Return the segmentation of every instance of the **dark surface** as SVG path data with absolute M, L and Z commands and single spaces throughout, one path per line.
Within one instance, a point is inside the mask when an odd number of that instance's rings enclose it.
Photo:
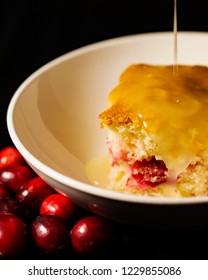
M 208 248 L 207 242 L 208 228 L 199 229 L 195 228 L 185 229 L 171 229 L 167 227 L 167 229 L 156 229 L 151 227 L 147 228 L 141 227 L 135 227 L 117 224 L 117 226 L 122 238 L 117 242 L 114 245 L 107 253 L 98 257 L 95 255 L 95 259 L 127 260 L 198 260 L 207 260 L 208 258 L 207 252 Z M 80 260 L 87 259 L 93 259 L 93 257 L 83 257 L 70 250 L 66 253 L 59 256 L 47 255 L 38 251 L 37 249 L 32 248 L 27 250 L 27 254 L 23 256 L 23 259 L 29 259 L 33 260 L 44 259 L 59 259 L 63 260 L 70 259 Z
M 79 47 L 99 41 L 125 35 L 140 33 L 173 30 L 173 0 L 145 1 L 98 1 L 94 2 L 88 1 L 54 1 L 44 0 L 42 1 L 5 1 L 1 2 L 0 31 L 0 92 L 1 96 L 0 109 L 0 148 L 12 144 L 6 128 L 6 113 L 9 102 L 16 89 L 30 74 L 49 61 L 61 55 Z M 133 229 L 123 227 L 125 234 L 125 243 L 122 251 L 115 257 L 123 259 L 133 259 L 133 252 L 136 259 L 200 259 L 207 258 L 207 229 L 172 229 L 158 230 L 150 228 Z M 178 1 L 178 30 L 199 31 L 208 31 L 208 26 L 206 1 Z

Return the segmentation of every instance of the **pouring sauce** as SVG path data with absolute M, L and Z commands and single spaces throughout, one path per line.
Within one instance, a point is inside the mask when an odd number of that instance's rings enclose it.
M 174 57 L 173 72 L 176 77 L 178 74 L 178 62 L 177 60 L 178 50 L 177 33 L 177 0 L 174 0 L 174 20 L 173 24 L 174 38 Z

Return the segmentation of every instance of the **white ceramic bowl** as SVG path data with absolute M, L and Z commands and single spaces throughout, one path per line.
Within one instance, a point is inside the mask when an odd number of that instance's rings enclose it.
M 42 67 L 25 80 L 16 91 L 9 105 L 7 116 L 8 131 L 15 145 L 36 173 L 59 191 L 64 193 L 70 197 L 79 205 L 93 212 L 114 220 L 134 225 L 162 226 L 203 225 L 208 223 L 207 215 L 208 207 L 208 197 L 177 199 L 179 198 L 159 198 L 145 197 L 123 194 L 99 188 L 90 184 L 85 173 L 85 165 L 93 157 L 106 153 L 105 143 L 106 131 L 100 129 L 98 117 L 99 113 L 106 109 L 106 101 L 110 90 L 115 86 L 122 71 L 129 65 L 133 63 L 168 64 L 173 64 L 174 36 L 172 32 L 159 32 L 121 37 L 100 42 L 70 52 L 50 62 Z M 178 64 L 208 64 L 208 33 L 194 32 L 178 32 Z

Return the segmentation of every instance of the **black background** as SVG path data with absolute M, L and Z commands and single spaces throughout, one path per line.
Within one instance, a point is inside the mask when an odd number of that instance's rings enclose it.
M 57 57 L 72 50 L 98 41 L 131 34 L 173 30 L 173 0 L 117 1 L 70 1 L 59 0 L 25 1 L 3 1 L 0 5 L 0 126 L 0 148 L 9 145 L 11 141 L 7 131 L 6 120 L 6 113 L 9 102 L 16 89 L 27 77 L 44 64 Z M 136 258 L 141 259 L 148 258 L 197 259 L 206 258 L 208 231 L 195 229 L 189 230 L 163 230 L 141 229 L 138 231 L 130 230 L 132 239 L 127 245 L 121 258 L 131 258 L 131 254 L 136 253 Z M 178 0 L 178 31 L 208 31 L 208 15 L 205 1 L 186 1 Z M 134 246 L 138 242 L 139 246 Z
M 79 47 L 99 41 L 115 37 L 139 33 L 162 31 L 173 31 L 173 12 L 174 0 L 168 0 L 108 1 L 55 0 L 19 1 L 2 1 L 0 8 L 0 88 L 0 148 L 11 142 L 6 125 L 6 113 L 9 101 L 17 88 L 30 74 L 49 61 L 63 54 Z M 178 9 L 178 30 L 201 31 L 208 31 L 208 16 L 206 6 L 206 1 L 185 1 L 179 0 L 177 4 Z

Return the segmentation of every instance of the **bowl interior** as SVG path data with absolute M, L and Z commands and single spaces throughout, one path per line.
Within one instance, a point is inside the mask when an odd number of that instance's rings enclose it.
M 27 157 L 26 151 L 39 161 L 54 170 L 62 174 L 85 183 L 89 183 L 85 171 L 85 165 L 92 158 L 106 153 L 105 142 L 106 130 L 100 129 L 98 115 L 107 107 L 107 98 L 110 91 L 117 83 L 121 72 L 129 65 L 133 63 L 173 64 L 174 52 L 174 37 L 171 31 L 170 33 L 160 33 L 133 35 L 100 42 L 71 52 L 56 59 L 39 69 L 24 82 L 17 90 L 10 104 L 8 112 L 8 126 L 11 137 L 22 153 Z M 178 64 L 206 64 L 208 60 L 208 37 L 206 33 L 178 32 Z

